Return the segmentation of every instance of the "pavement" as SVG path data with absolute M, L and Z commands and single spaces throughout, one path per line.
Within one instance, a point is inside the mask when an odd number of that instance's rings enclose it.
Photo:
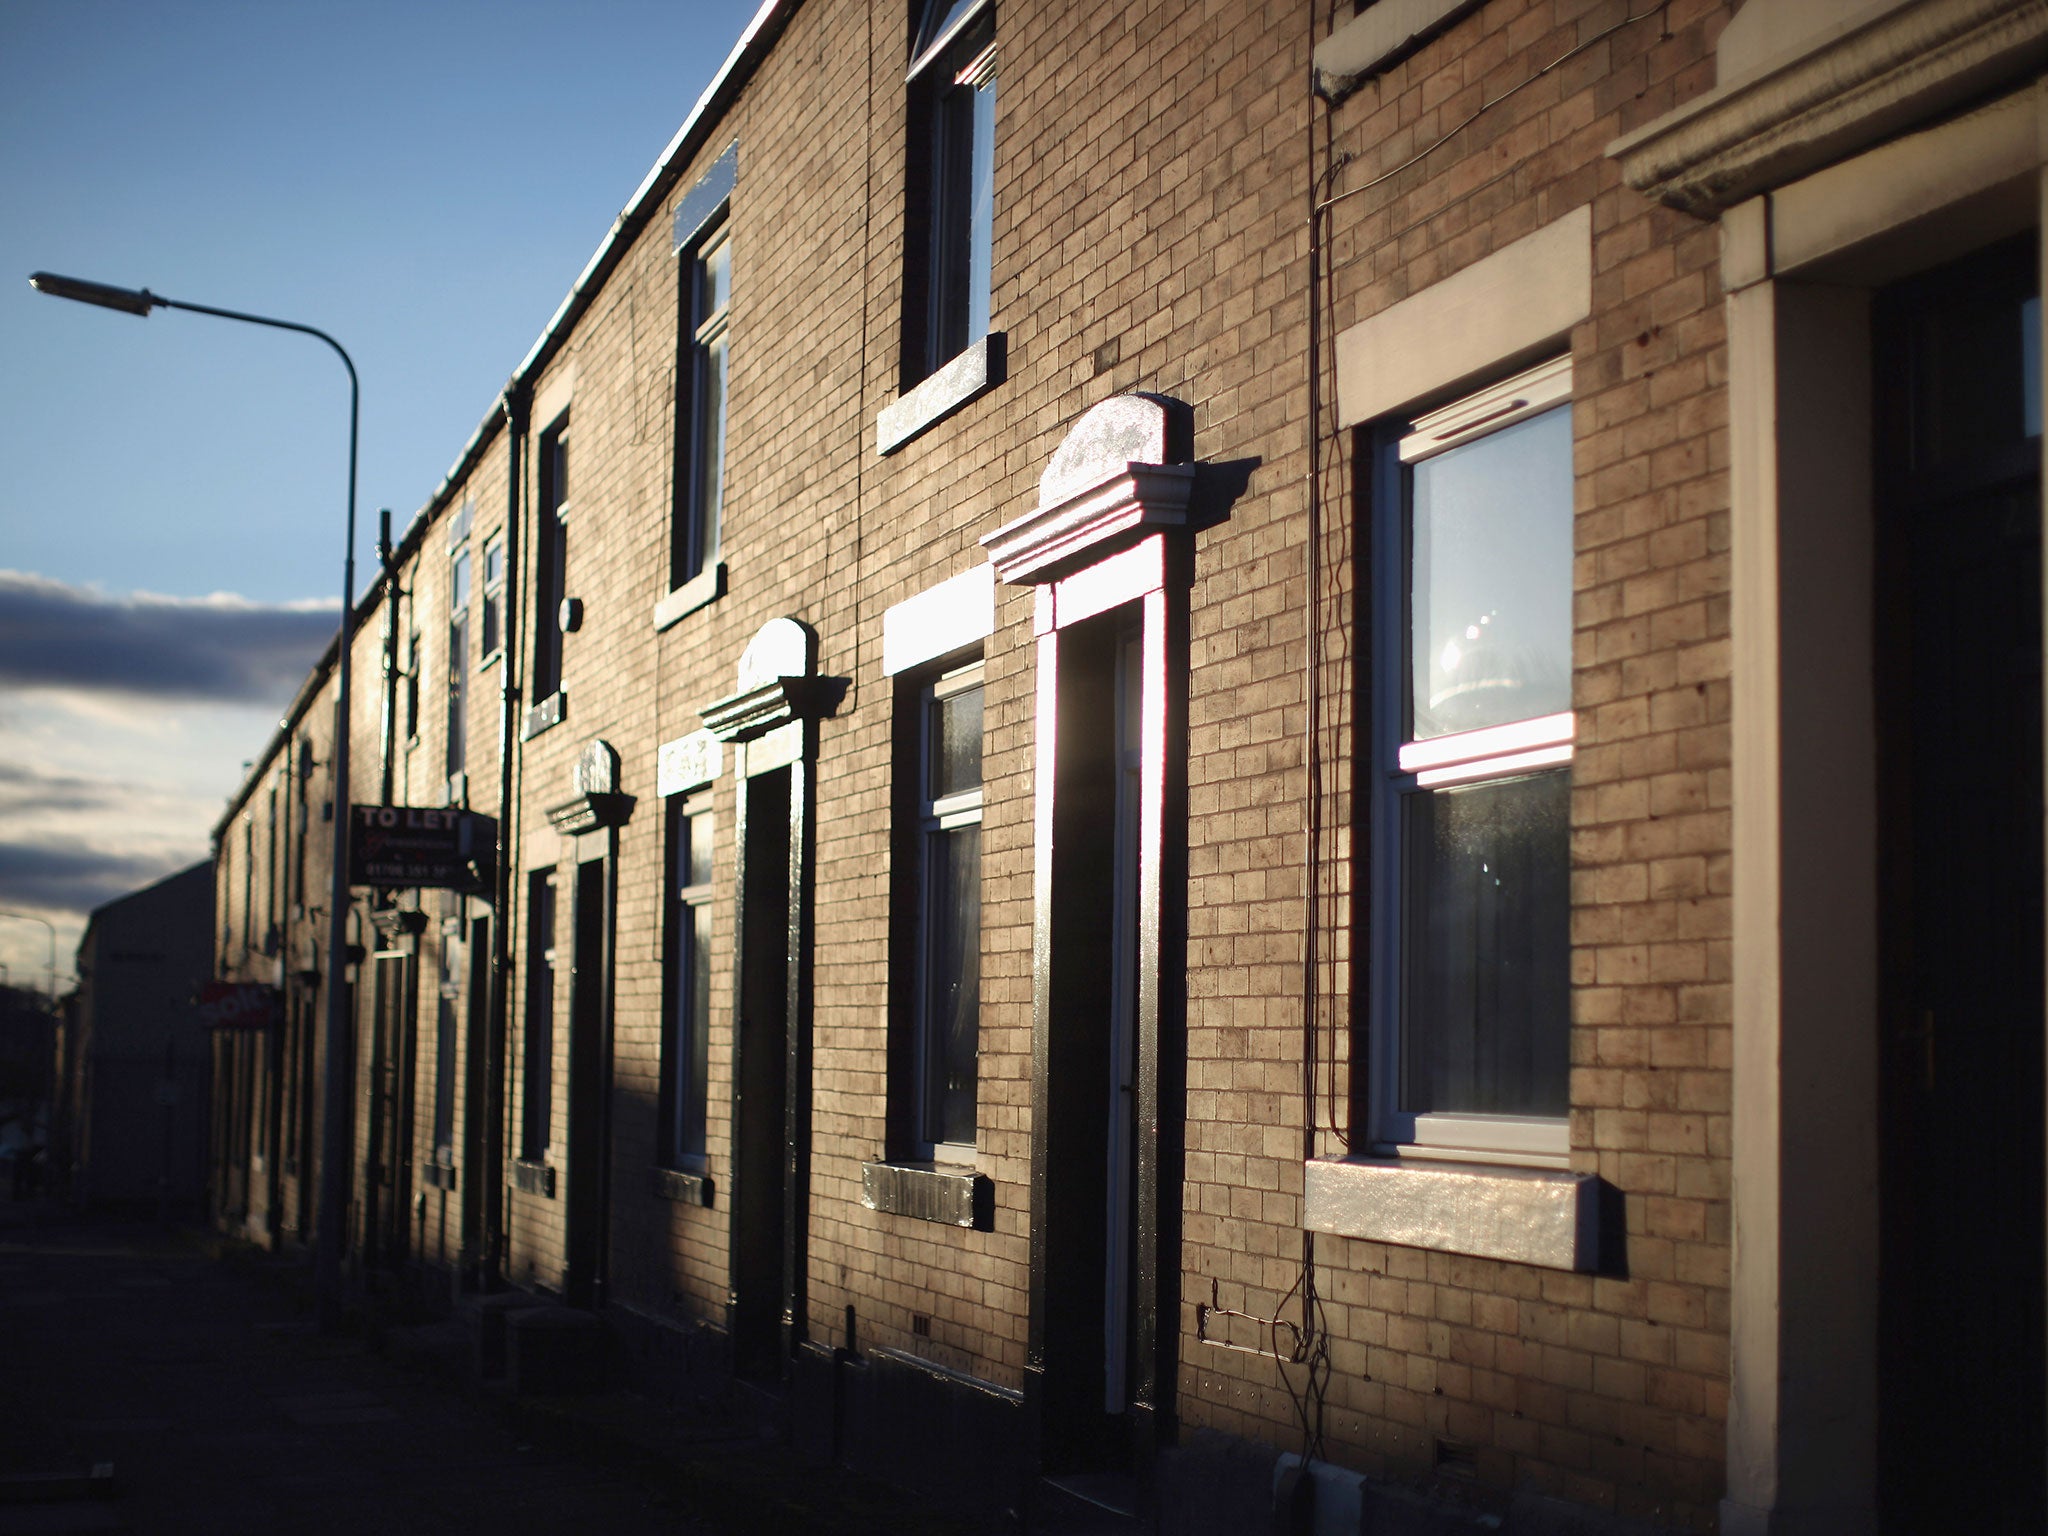
M 0 1536 L 117 1532 L 199 1536 L 447 1533 L 729 1536 L 787 1532 L 839 1536 L 988 1536 L 990 1527 L 952 1519 L 881 1484 L 804 1462 L 746 1415 L 701 1408 L 687 1414 L 617 1391 L 557 1399 L 523 1398 L 465 1383 L 425 1332 L 323 1337 L 312 1323 L 303 1265 L 215 1241 L 199 1230 L 75 1213 L 48 1201 L 0 1202 Z

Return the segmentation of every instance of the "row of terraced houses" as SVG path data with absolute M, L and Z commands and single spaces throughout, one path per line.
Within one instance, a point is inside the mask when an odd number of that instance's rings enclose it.
M 352 807 L 334 805 L 335 652 L 313 673 L 217 827 L 218 978 L 277 988 L 276 1023 L 216 1031 L 212 1202 L 222 1228 L 287 1248 L 316 1237 L 325 1042 L 348 1032 L 348 1281 L 376 1303 L 452 1308 L 543 1358 L 542 1315 L 588 1365 L 660 1396 L 750 1381 L 813 1452 L 1030 1522 L 1079 1493 L 1157 1530 L 1430 1530 L 2038 1531 L 2046 1494 L 2039 237 L 2048 141 L 2048 8 L 2038 0 L 1150 0 L 1102 9 L 993 0 L 766 0 L 357 607 Z M 327 1017 L 326 905 L 336 816 L 356 841 L 346 1017 Z M 427 875 L 406 863 L 445 821 L 460 845 Z

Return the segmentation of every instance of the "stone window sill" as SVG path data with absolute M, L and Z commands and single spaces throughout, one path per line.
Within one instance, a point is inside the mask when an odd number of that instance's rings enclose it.
M 991 1230 L 993 1219 L 993 1187 L 991 1181 L 971 1168 L 927 1162 L 872 1162 L 863 1165 L 863 1205 L 877 1211 L 971 1229 Z
M 877 453 L 886 457 L 975 398 L 1003 382 L 1006 375 L 1006 348 L 1004 332 L 990 332 L 971 344 L 937 370 L 882 409 L 877 418 Z
M 675 1203 L 709 1207 L 714 1204 L 715 1185 L 708 1172 L 657 1167 L 650 1169 L 650 1188 L 655 1196 Z
M 566 690 L 558 690 L 527 710 L 523 718 L 521 732 L 521 741 L 530 740 L 556 725 L 566 718 Z
M 513 1184 L 518 1191 L 554 1199 L 556 1192 L 556 1169 L 544 1162 L 526 1159 L 515 1159 L 512 1164 Z
M 1354 1158 L 1341 1161 L 1311 1160 L 1304 1167 L 1304 1226 L 1315 1232 L 1567 1270 L 1594 1271 L 1599 1264 L 1599 1181 L 1594 1176 L 1561 1171 L 1391 1158 Z
M 720 561 L 707 568 L 660 599 L 653 609 L 653 624 L 657 632 L 670 628 L 688 614 L 706 606 L 725 594 L 726 586 L 726 566 Z

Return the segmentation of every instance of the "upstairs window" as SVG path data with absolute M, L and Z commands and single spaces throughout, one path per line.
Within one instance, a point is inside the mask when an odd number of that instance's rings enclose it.
M 421 635 L 414 630 L 408 638 L 404 671 L 404 735 L 409 744 L 418 742 L 420 734 L 421 712 L 421 683 L 425 659 Z
M 1379 434 L 1374 483 L 1374 793 L 1371 810 L 1373 996 L 1369 1088 L 1374 1138 L 1388 1150 L 1562 1165 L 1568 1152 L 1569 982 L 1572 529 L 1573 487 L 1569 359 L 1559 359 Z
M 563 637 L 559 610 L 566 591 L 566 520 L 569 510 L 569 423 L 565 416 L 542 435 L 539 462 L 539 513 L 535 554 L 534 646 L 530 698 L 538 704 L 560 691 L 562 685 Z
M 731 242 L 722 226 L 701 237 L 684 258 L 685 360 L 678 393 L 675 520 L 672 541 L 671 588 L 679 587 L 707 572 L 717 560 L 725 472 L 727 387 L 729 353 L 727 320 L 731 289 Z
M 450 595 L 447 665 L 446 774 L 451 777 L 466 770 L 466 682 L 469 647 L 470 557 L 468 546 L 464 543 L 453 550 L 449 573 Z
M 908 70 L 910 139 L 904 365 L 906 386 L 925 378 L 990 330 L 996 85 L 995 6 L 988 0 L 925 0 Z
M 482 660 L 487 662 L 499 655 L 503 647 L 504 583 L 505 579 L 504 541 L 501 533 L 486 539 L 482 553 L 482 600 L 480 646 Z

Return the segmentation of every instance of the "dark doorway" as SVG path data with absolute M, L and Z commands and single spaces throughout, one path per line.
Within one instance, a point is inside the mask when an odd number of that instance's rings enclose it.
M 2044 1233 L 2042 733 L 2038 267 L 2031 237 L 1886 290 L 1874 311 L 1879 471 L 1878 629 L 1884 1033 L 1883 1064 L 1880 1461 L 1884 1531 L 2039 1531 L 2044 1503 Z
M 1125 1467 L 1132 1457 L 1131 1412 L 1142 1373 L 1140 1338 L 1150 1334 L 1148 1266 L 1141 1263 L 1138 1080 L 1142 764 L 1140 748 L 1142 632 L 1132 605 L 1063 630 L 1058 641 L 1057 759 L 1052 852 L 1050 1015 L 1044 1201 L 1047 1254 L 1044 1306 L 1045 1400 L 1043 1458 L 1049 1472 Z
M 487 1260 L 482 1247 L 485 1224 L 484 1189 L 487 1067 L 492 1055 L 488 1048 L 491 947 L 490 918 L 477 918 L 470 921 L 461 1092 L 463 1133 L 459 1172 L 465 1284 L 478 1284 Z
M 737 988 L 730 1325 L 736 1372 L 753 1377 L 776 1376 L 781 1370 L 780 1338 L 795 1256 L 788 1201 L 788 1071 L 790 969 L 793 946 L 791 891 L 791 769 L 784 767 L 742 780 L 738 903 L 740 908 Z
M 589 1307 L 602 1303 L 608 1250 L 607 1143 L 606 1109 L 609 1101 L 610 935 L 607 859 L 595 859 L 578 864 L 574 896 L 569 1056 L 569 1092 L 567 1138 L 566 1262 L 564 1299 L 574 1306 Z
M 409 1251 L 414 1063 L 413 959 L 409 950 L 380 950 L 374 955 L 375 975 L 370 1171 L 365 1192 L 369 1263 L 395 1270 L 405 1263 Z

